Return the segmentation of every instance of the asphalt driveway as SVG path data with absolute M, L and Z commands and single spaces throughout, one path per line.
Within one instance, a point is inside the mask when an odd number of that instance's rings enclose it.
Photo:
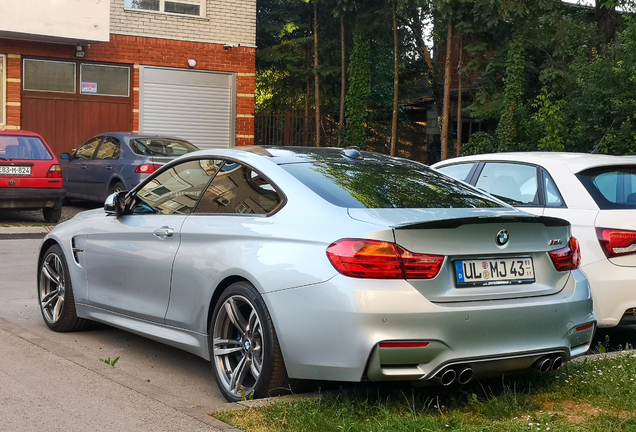
M 229 406 L 217 390 L 209 362 L 180 350 L 107 326 L 97 324 L 87 331 L 72 333 L 54 333 L 44 325 L 37 303 L 36 278 L 36 260 L 40 239 L 2 239 L 0 246 L 0 350 L 0 431 L 66 431 L 70 430 L 201 431 L 235 430 L 209 416 L 210 412 Z M 121 358 L 114 368 L 98 359 Z

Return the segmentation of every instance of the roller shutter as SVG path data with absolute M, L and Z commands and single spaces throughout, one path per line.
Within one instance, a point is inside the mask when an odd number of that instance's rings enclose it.
M 229 147 L 235 145 L 235 78 L 233 74 L 201 71 L 173 69 L 142 66 L 140 70 L 140 132 L 176 136 L 190 141 L 201 149 L 210 148 Z

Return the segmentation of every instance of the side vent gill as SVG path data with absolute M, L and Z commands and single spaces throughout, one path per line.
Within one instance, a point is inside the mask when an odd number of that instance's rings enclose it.
M 84 251 L 83 247 L 78 247 L 76 242 L 76 238 L 74 236 L 71 240 L 71 244 L 73 256 L 73 258 L 76 264 L 81 267 L 80 259 L 80 255 L 79 254 L 84 252 Z

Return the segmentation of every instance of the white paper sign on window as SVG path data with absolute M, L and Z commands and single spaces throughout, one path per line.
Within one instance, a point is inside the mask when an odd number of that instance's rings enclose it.
M 84 94 L 97 94 L 97 83 L 93 82 L 82 82 L 81 85 L 81 93 Z

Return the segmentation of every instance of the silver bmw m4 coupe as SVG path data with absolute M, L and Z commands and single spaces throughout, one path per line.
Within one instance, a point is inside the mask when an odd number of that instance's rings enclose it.
M 111 194 L 102 209 L 87 211 L 58 226 L 42 241 L 38 263 L 38 297 L 45 324 L 56 332 L 78 331 L 95 320 L 172 345 L 210 360 L 220 391 L 230 401 L 276 394 L 302 380 L 371 381 L 403 380 L 418 383 L 464 384 L 476 377 L 529 370 L 548 371 L 587 351 L 595 328 L 589 285 L 579 267 L 579 244 L 571 235 L 569 224 L 561 219 L 529 215 L 418 163 L 348 148 L 245 148 L 196 151 L 172 161 L 130 191 Z

